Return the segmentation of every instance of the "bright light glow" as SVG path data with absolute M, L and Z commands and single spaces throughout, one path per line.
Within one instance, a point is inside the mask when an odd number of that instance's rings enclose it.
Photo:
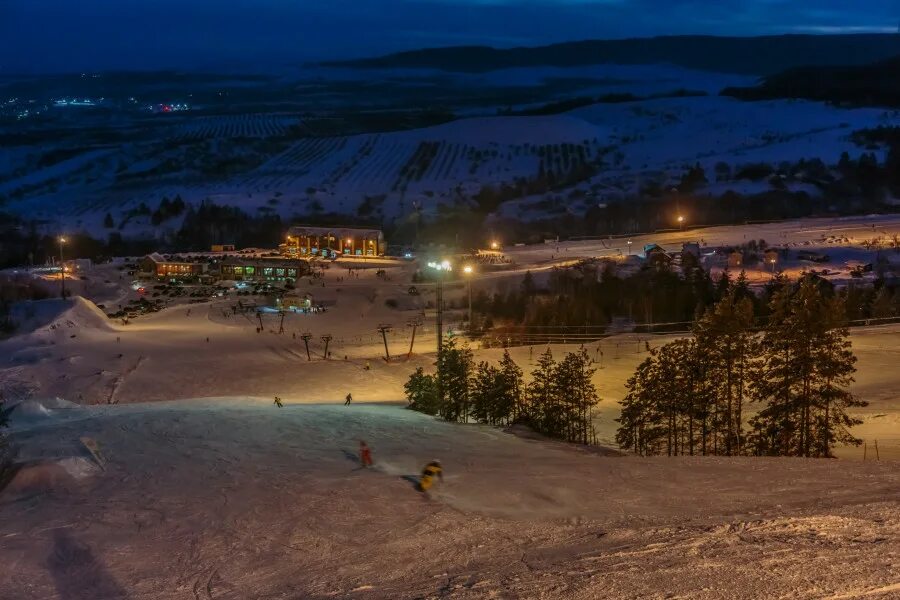
M 491 248 L 495 250 L 498 249 L 499 249 L 499 242 L 496 241 L 492 241 L 491 244 Z
M 352 240 L 351 239 L 347 239 L 346 242 L 348 245 L 352 243 Z
M 432 261 L 427 263 L 427 267 L 440 271 L 449 271 L 453 269 L 449 261 L 445 260 L 439 263 Z
M 467 274 L 472 274 L 473 272 L 473 267 L 470 265 L 466 265 L 463 270 Z
M 679 215 L 677 219 L 679 223 L 682 223 L 684 221 L 684 217 Z
M 61 236 L 59 239 L 59 242 L 62 243 L 66 243 L 67 241 L 67 239 L 66 238 Z

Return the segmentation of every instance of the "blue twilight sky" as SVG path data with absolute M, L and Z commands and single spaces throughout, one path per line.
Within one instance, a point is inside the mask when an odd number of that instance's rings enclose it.
M 282 65 L 305 60 L 367 56 L 398 50 L 435 46 L 481 44 L 499 46 L 532 45 L 567 40 L 695 33 L 726 35 L 749 35 L 789 32 L 896 32 L 900 21 L 900 0 L 0 0 L 0 72 L 80 70 L 93 69 Z

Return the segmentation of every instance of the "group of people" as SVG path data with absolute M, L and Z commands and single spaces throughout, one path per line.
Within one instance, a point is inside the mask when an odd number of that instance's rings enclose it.
M 417 490 L 423 493 L 428 492 L 433 486 L 436 480 L 443 480 L 443 471 L 442 466 L 439 460 L 435 459 L 430 462 L 425 466 L 417 483 Z M 359 460 L 362 468 L 369 468 L 374 466 L 371 450 L 364 440 L 359 440 Z M 281 397 L 275 396 L 273 404 L 279 408 L 283 408 L 283 403 Z M 352 401 L 352 394 L 348 393 L 345 399 L 345 405 L 349 405 Z
M 425 466 L 417 483 L 417 490 L 423 493 L 427 492 L 434 484 L 437 479 L 443 481 L 443 471 L 442 466 L 439 460 L 434 459 Z M 359 458 L 362 468 L 368 468 L 373 466 L 371 450 L 364 440 L 359 440 Z

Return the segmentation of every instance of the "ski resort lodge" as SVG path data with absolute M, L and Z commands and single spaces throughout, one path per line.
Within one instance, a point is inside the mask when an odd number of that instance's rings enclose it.
M 302 260 L 295 260 L 280 258 L 248 258 L 228 257 L 223 260 L 220 267 L 220 279 L 249 282 L 275 282 L 294 281 L 310 272 L 309 262 Z
M 378 257 L 385 254 L 386 245 L 382 231 L 374 229 L 298 226 L 289 228 L 285 242 L 278 248 L 285 257 L 298 258 L 320 256 L 329 258 L 341 255 Z
M 191 261 L 176 258 L 168 259 L 157 253 L 153 253 L 146 256 L 140 263 L 140 272 L 155 275 L 158 280 L 183 280 L 197 278 L 207 274 L 209 265 L 205 262 L 197 261 Z
M 148 275 L 154 276 L 160 281 L 199 281 L 209 283 L 220 279 L 247 282 L 294 282 L 310 272 L 310 266 L 306 260 L 288 259 L 280 257 L 226 257 L 219 261 L 212 261 L 207 257 L 178 257 L 174 256 L 167 258 L 157 253 L 153 253 L 144 258 L 140 263 L 139 272 Z

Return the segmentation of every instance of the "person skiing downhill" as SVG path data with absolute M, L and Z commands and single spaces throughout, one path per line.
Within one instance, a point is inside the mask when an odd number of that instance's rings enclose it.
M 278 408 L 282 408 L 283 406 L 283 404 L 280 398 L 281 397 L 275 396 L 274 399 L 274 403 Z
M 443 470 L 439 460 L 435 459 L 426 465 L 422 473 L 418 486 L 419 491 L 425 493 L 433 486 L 435 477 L 437 477 L 443 482 Z
M 359 443 L 359 447 L 360 461 L 363 468 L 370 467 L 374 464 L 373 463 L 370 449 L 364 441 L 360 439 Z
M 345 406 L 348 405 L 350 405 L 352 401 L 352 394 L 350 393 L 348 393 L 345 399 Z

